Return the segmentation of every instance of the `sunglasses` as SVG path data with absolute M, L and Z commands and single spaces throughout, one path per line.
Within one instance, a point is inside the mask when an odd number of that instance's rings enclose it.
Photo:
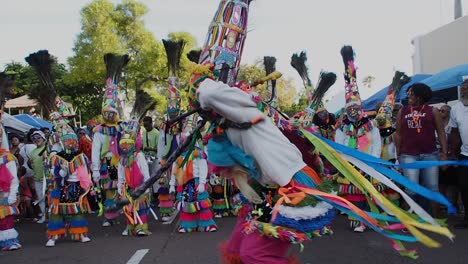
M 32 141 L 33 140 L 43 139 L 41 136 L 37 135 L 36 135 L 32 137 Z

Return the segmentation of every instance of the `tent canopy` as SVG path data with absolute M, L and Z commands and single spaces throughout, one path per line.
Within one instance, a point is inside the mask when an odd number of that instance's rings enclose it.
M 362 102 L 363 109 L 366 111 L 373 111 L 378 103 L 383 102 L 390 88 L 390 85 L 389 85 L 368 98 Z M 406 98 L 406 91 L 409 86 L 415 83 L 420 82 L 425 79 L 426 79 L 432 75 L 421 74 L 417 74 L 413 76 L 412 76 L 410 82 L 405 85 L 402 88 L 396 98 L 395 101 L 399 101 L 405 98 Z
M 35 128 L 37 128 L 39 129 L 43 127 L 46 127 L 52 130 L 53 124 L 46 121 L 42 119 L 26 114 L 20 114 L 13 116 L 17 119 Z
M 18 135 L 23 138 L 25 134 L 33 127 L 15 118 L 7 113 L 3 112 L 5 113 L 2 113 L 2 118 L 4 126 L 8 134 L 9 134 L 13 133 Z
M 408 84 L 402 87 L 401 91 L 396 98 L 396 101 L 402 101 L 406 104 L 406 92 L 408 87 L 412 84 L 419 82 L 427 84 L 432 90 L 433 94 L 429 104 L 433 104 L 455 100 L 458 98 L 458 87 L 463 81 L 463 77 L 468 75 L 468 64 L 463 64 L 445 70 L 431 76 L 429 75 L 422 75 L 418 74 L 413 76 Z M 365 111 L 375 110 L 374 109 L 378 102 L 383 102 L 388 91 L 389 87 L 386 87 L 362 102 Z
M 32 99 L 27 95 L 23 95 L 23 96 L 16 98 L 8 100 L 5 104 L 5 108 L 15 109 L 18 108 L 25 108 L 34 107 L 38 105 L 38 104 L 37 100 L 33 99 Z

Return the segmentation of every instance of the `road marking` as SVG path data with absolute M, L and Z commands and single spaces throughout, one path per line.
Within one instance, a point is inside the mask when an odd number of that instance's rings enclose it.
M 127 264 L 136 264 L 140 263 L 140 262 L 148 252 L 150 250 L 148 249 L 139 249 L 141 250 L 137 250 L 133 256 L 128 260 Z

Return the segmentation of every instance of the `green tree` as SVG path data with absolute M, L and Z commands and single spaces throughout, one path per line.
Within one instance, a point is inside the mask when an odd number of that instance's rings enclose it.
M 39 99 L 39 97 L 44 95 L 40 93 L 42 88 L 42 84 L 39 79 L 34 69 L 28 65 L 26 66 L 21 63 L 17 62 L 12 62 L 5 65 L 5 71 L 11 74 L 15 74 L 16 76 L 15 86 L 12 91 L 12 98 L 14 98 L 27 94 L 34 99 Z M 51 79 L 58 94 L 66 94 L 68 88 L 66 85 L 64 80 L 69 73 L 68 72 L 64 64 L 54 63 L 52 66 Z M 40 112 L 42 109 L 36 109 Z M 54 57 L 55 61 L 58 60 Z M 46 119 L 49 117 L 43 117 Z
M 75 55 L 68 59 L 70 67 L 70 75 L 67 81 L 74 99 L 85 110 L 89 110 L 84 114 L 84 119 L 97 115 L 100 111 L 105 82 L 105 65 L 103 59 L 104 54 L 111 52 L 121 54 L 125 53 L 130 55 L 131 60 L 124 70 L 124 74 L 120 86 L 126 93 L 130 99 L 134 96 L 136 89 L 154 90 L 156 80 L 160 80 L 165 66 L 162 59 L 164 55 L 161 43 L 155 40 L 151 32 L 145 29 L 142 17 L 149 11 L 145 5 L 132 0 L 126 0 L 115 6 L 109 0 L 95 0 L 81 10 L 82 22 L 81 31 L 75 43 L 74 51 Z M 158 97 L 159 91 L 151 91 L 156 97 L 157 102 L 161 103 L 162 97 Z
M 278 79 L 276 85 L 276 89 L 279 109 L 290 108 L 295 103 L 297 94 L 296 90 L 292 83 L 291 79 L 282 78 Z M 255 65 L 241 65 L 238 76 L 238 80 L 241 80 L 247 83 L 252 83 L 266 76 L 265 70 L 259 68 L 260 62 L 259 60 Z M 266 98 L 267 90 L 267 84 L 256 85 L 255 89 L 265 101 L 270 98 Z

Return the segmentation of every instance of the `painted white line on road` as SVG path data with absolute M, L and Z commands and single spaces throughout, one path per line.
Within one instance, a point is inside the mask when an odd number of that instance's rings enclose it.
M 141 250 L 137 250 L 133 256 L 128 260 L 127 264 L 136 264 L 140 263 L 140 262 L 148 252 L 150 250 L 148 249 L 139 249 Z

